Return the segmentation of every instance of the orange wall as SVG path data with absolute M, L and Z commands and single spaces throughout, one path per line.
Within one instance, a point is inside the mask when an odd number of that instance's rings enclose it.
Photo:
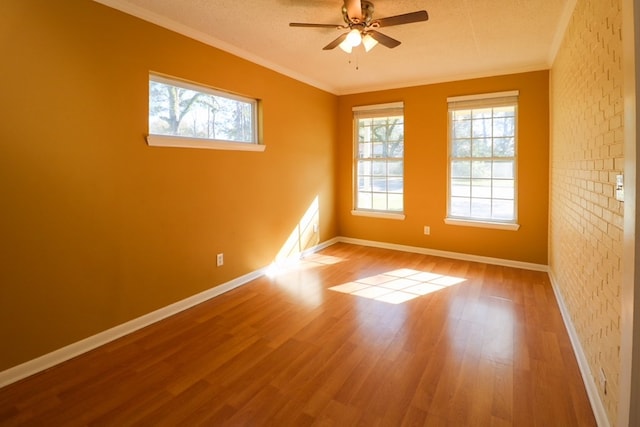
M 548 108 L 548 71 L 535 72 L 463 81 L 344 96 L 339 99 L 338 150 L 337 211 L 340 235 L 349 237 L 541 264 L 547 264 L 548 173 L 549 137 Z M 447 167 L 447 97 L 519 89 L 518 190 L 518 208 L 520 229 L 515 231 L 475 228 L 443 224 L 446 213 Z M 353 154 L 352 131 L 352 106 L 384 103 L 404 100 L 405 111 L 405 220 L 381 219 L 351 215 L 352 203 L 352 164 Z M 422 232 L 425 225 L 431 226 L 431 233 L 428 237 Z
M 23 0 L 4 0 L 0 17 L 0 81 L 2 98 L 0 136 L 0 261 L 0 370 L 6 369 L 270 264 L 316 196 L 319 201 L 320 241 L 336 236 L 334 189 L 337 97 L 218 50 L 88 0 L 54 2 Z M 160 72 L 263 100 L 265 153 L 259 153 L 149 147 L 146 143 L 148 71 Z M 218 252 L 225 254 L 225 266 L 216 269 L 215 259 Z
M 0 342 L 7 343 L 0 354 L 1 371 L 266 266 L 274 259 L 317 196 L 320 232 L 305 245 L 342 236 L 546 264 L 548 157 L 548 72 L 538 72 L 338 97 L 164 29 L 87 0 L 45 2 L 34 0 L 5 0 L 0 15 L 1 90 L 0 165 L 0 236 Z M 519 192 L 520 231 L 515 232 L 444 226 L 446 200 L 446 98 L 450 96 L 520 89 Z M 265 153 L 148 147 L 143 139 L 147 132 L 147 91 L 149 70 L 262 99 Z M 405 100 L 406 116 L 406 221 L 351 217 L 351 106 Z M 225 253 L 225 266 L 215 268 L 215 254 Z M 422 235 L 423 225 L 431 225 L 431 236 Z

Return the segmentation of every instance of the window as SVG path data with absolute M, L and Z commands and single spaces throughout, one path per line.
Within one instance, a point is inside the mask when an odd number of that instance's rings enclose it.
M 498 228 L 517 229 L 517 176 L 516 172 L 517 132 L 517 113 L 518 91 L 450 98 L 448 99 L 449 115 L 449 178 L 447 223 L 464 225 L 491 226 Z
M 353 214 L 400 219 L 404 219 L 404 123 L 403 102 L 370 106 L 354 107 L 354 175 L 355 179 L 354 206 Z
M 152 74 L 149 77 L 149 144 L 179 147 L 189 147 L 261 151 L 265 147 L 258 145 L 257 100 L 219 91 L 209 88 Z

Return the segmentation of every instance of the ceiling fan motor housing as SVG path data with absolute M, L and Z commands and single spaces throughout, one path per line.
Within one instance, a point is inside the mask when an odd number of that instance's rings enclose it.
M 351 27 L 355 25 L 360 25 L 364 27 L 368 26 L 372 19 L 374 10 L 374 6 L 372 2 L 365 0 L 361 0 L 361 8 L 362 20 L 358 17 L 349 17 L 346 5 L 342 7 L 343 18 L 346 23 Z

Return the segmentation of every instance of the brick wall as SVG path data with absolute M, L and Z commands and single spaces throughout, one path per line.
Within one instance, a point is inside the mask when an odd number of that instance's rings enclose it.
M 550 208 L 549 261 L 551 272 L 570 313 L 611 424 L 615 426 L 617 415 L 619 372 L 623 205 L 615 199 L 615 176 L 623 172 L 623 108 L 621 0 L 578 0 L 563 42 L 553 65 L 550 76 L 551 135 L 550 160 Z M 599 372 L 602 367 L 608 381 L 606 393 L 599 383 Z

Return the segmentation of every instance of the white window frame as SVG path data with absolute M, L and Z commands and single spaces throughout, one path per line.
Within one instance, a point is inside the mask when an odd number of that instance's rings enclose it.
M 252 141 L 234 141 L 173 135 L 149 133 L 146 139 L 149 146 L 164 147 L 199 148 L 221 150 L 248 151 L 264 151 L 266 147 L 260 143 L 259 125 L 259 100 L 215 89 L 202 85 L 155 73 L 149 73 L 149 83 L 155 82 L 190 90 L 206 94 L 247 103 L 251 105 L 252 134 Z
M 455 225 L 498 229 L 515 231 L 519 229 L 518 218 L 518 173 L 517 169 L 518 159 L 518 113 L 519 91 L 501 92 L 452 97 L 447 98 L 448 108 L 448 134 L 447 138 L 448 154 L 447 177 L 447 216 L 444 221 L 446 224 Z M 451 214 L 452 188 L 452 162 L 453 158 L 452 151 L 453 147 L 452 128 L 452 112 L 456 110 L 477 109 L 501 106 L 514 106 L 514 156 L 507 159 L 513 159 L 514 189 L 513 202 L 514 218 L 509 220 L 490 219 L 470 216 L 455 216 Z M 492 156 L 484 158 L 491 161 L 505 159 L 505 157 Z M 469 161 L 475 158 L 470 156 Z M 470 194 L 470 199 L 474 198 Z M 493 200 L 493 194 L 490 199 Z M 494 178 L 490 178 L 492 182 Z
M 404 143 L 404 102 L 394 102 L 390 103 L 362 106 L 356 106 L 352 108 L 353 116 L 353 161 L 352 165 L 353 169 L 353 207 L 351 214 L 355 216 L 362 216 L 378 218 L 401 220 L 405 220 L 404 208 L 405 204 L 404 179 L 404 165 L 405 161 L 404 150 L 402 159 L 403 165 L 402 175 L 403 183 L 402 195 L 403 201 L 402 211 L 382 210 L 368 209 L 358 208 L 358 182 L 359 138 L 358 119 L 363 118 L 384 117 L 396 115 L 403 115 L 403 145 Z

